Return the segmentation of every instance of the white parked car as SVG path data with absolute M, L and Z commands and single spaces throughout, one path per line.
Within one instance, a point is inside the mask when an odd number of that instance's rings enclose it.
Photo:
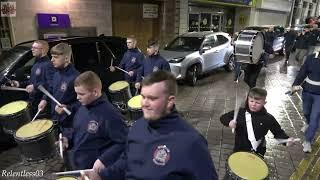
M 202 32 L 189 32 L 184 34 L 177 37 L 167 45 L 164 49 L 159 51 L 162 56 L 169 61 L 172 73 L 175 75 L 178 80 L 183 79 L 188 81 L 191 85 L 195 85 L 197 81 L 198 76 L 204 73 L 212 70 L 216 68 L 223 67 L 228 71 L 233 70 L 234 66 L 233 46 L 231 44 L 231 38 L 228 33 L 221 32 L 217 32 L 206 31 Z

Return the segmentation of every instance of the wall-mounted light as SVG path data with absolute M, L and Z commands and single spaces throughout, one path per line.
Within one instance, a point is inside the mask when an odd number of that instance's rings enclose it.
M 60 5 L 66 2 L 68 0 L 48 0 L 48 5 Z
M 217 13 L 220 14 L 224 14 L 224 11 L 220 9 Z

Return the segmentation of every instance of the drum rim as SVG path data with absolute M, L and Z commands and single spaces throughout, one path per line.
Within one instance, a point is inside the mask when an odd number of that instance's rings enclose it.
M 108 88 L 109 91 L 112 92 L 118 92 L 124 89 L 129 88 L 129 83 L 127 81 L 121 80 L 122 81 L 117 81 L 111 84 Z M 114 84 L 119 82 L 123 82 L 127 83 L 125 87 L 121 89 L 115 90 L 110 89 L 110 87 Z
M 30 105 L 27 101 L 23 101 L 27 103 L 27 106 L 21 110 L 14 113 L 8 114 L 0 114 L 0 117 L 8 117 L 15 116 L 22 112 L 27 111 L 29 109 Z M 24 100 L 19 100 L 17 101 L 13 101 L 4 105 L 0 107 L 1 108 L 6 105 L 14 102 L 22 101 Z
M 262 178 L 265 179 L 269 177 L 269 168 L 267 164 L 262 157 L 261 157 L 257 154 L 253 152 L 243 151 L 236 151 L 238 152 L 234 152 L 230 155 L 229 156 L 227 159 L 226 164 L 226 166 L 228 170 L 226 173 L 230 173 L 228 174 L 231 175 L 231 176 L 243 179 L 243 178 L 239 176 L 234 172 L 231 169 L 229 165 L 229 159 L 233 154 L 240 153 L 246 153 L 254 155 L 260 159 L 265 164 L 267 168 L 267 175 L 264 177 Z
M 19 129 L 24 126 L 24 125 L 20 127 L 17 131 L 15 131 L 13 135 L 14 135 L 14 139 L 19 140 L 17 141 L 23 142 L 32 140 L 37 139 L 40 137 L 43 137 L 43 135 L 51 133 L 54 127 L 54 125 L 52 121 L 53 120 L 47 120 L 52 122 L 52 126 L 47 130 L 41 133 L 34 136 L 28 137 L 18 137 L 16 134 Z M 29 124 L 28 123 L 26 124 L 25 125 Z M 32 122 L 28 122 L 30 123 Z

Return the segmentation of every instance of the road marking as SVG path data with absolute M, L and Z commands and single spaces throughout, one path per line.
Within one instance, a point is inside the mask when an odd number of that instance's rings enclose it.
M 290 180 L 301 180 L 304 175 L 305 175 L 307 170 L 311 164 L 311 163 L 317 154 L 320 153 L 320 135 L 315 142 L 312 148 L 314 148 L 313 149 L 312 153 L 311 153 L 301 161 L 296 169 L 296 171 L 291 175 Z M 314 166 L 315 169 L 316 170 L 312 172 L 316 173 L 314 174 L 318 173 L 317 177 L 318 175 L 319 177 L 319 170 L 315 167 L 319 167 L 318 166 Z M 320 166 L 320 162 L 319 159 L 317 163 L 319 163 Z M 309 178 L 311 178 L 310 176 Z

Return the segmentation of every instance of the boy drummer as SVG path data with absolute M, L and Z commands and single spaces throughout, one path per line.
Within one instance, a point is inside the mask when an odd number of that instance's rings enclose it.
M 245 108 L 240 108 L 237 119 L 233 119 L 234 111 L 231 111 L 227 113 L 222 115 L 220 118 L 221 123 L 226 126 L 231 128 L 235 128 L 235 139 L 234 152 L 241 151 L 254 152 L 264 157 L 266 150 L 266 144 L 265 137 L 269 130 L 271 131 L 276 139 L 287 139 L 286 145 L 289 146 L 293 144 L 293 138 L 288 136 L 281 127 L 280 125 L 272 115 L 268 113 L 264 106 L 266 102 L 267 91 L 264 89 L 255 87 L 250 90 Z

